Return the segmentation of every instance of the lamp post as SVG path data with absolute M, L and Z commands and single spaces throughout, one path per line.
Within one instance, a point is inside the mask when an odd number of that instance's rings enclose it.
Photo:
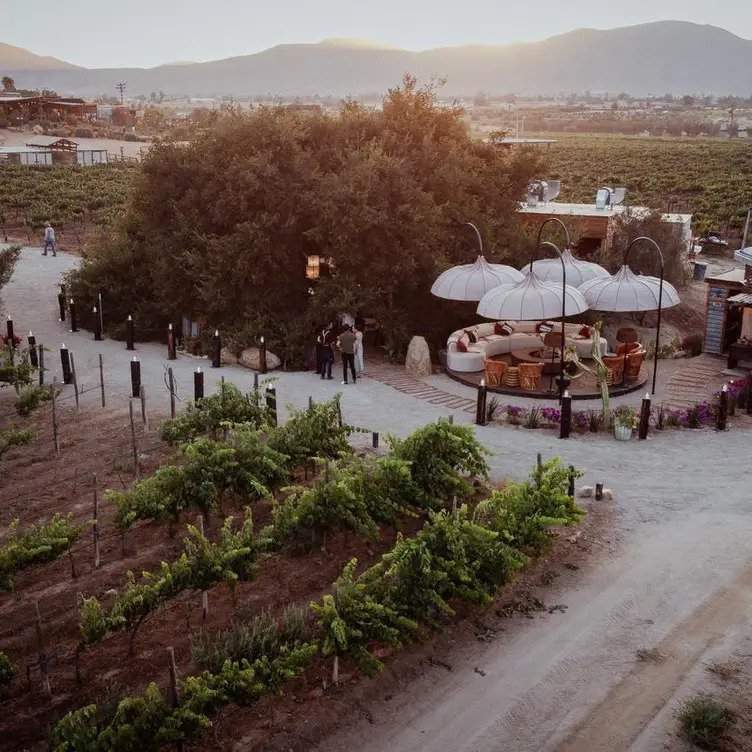
M 557 224 L 563 229 L 566 239 L 566 247 L 570 248 L 571 240 L 567 227 L 562 221 L 554 217 L 550 217 L 543 222 L 539 228 L 537 235 L 536 248 L 530 263 L 530 273 L 534 275 L 534 261 L 541 248 L 549 248 L 555 251 L 560 258 L 562 269 L 562 305 L 561 328 L 560 359 L 560 372 L 558 380 L 559 394 L 559 402 L 561 403 L 566 386 L 565 379 L 565 364 L 564 355 L 566 338 L 565 333 L 566 301 L 566 266 L 562 252 L 558 246 L 552 242 L 541 240 L 544 228 L 551 223 Z
M 662 311 L 662 304 L 664 280 L 664 260 L 661 248 L 656 241 L 651 238 L 644 236 L 640 236 L 631 241 L 625 252 L 623 265 L 627 267 L 628 256 L 633 246 L 640 242 L 646 242 L 657 252 L 660 264 L 659 286 L 655 345 L 654 362 L 651 393 L 655 395 L 657 373 L 658 357 L 660 334 Z

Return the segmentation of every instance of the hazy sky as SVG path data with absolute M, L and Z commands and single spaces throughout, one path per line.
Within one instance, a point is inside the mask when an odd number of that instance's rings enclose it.
M 602 0 L 383 0 L 75 0 L 0 0 L 0 41 L 90 67 L 123 66 L 147 66 L 182 60 L 207 60 L 248 53 L 286 42 L 315 42 L 328 37 L 358 37 L 412 49 L 464 43 L 498 43 L 537 39 L 584 26 L 602 28 L 666 19 L 679 19 L 722 26 L 745 38 L 752 38 L 752 0 L 631 0 L 627 3 Z

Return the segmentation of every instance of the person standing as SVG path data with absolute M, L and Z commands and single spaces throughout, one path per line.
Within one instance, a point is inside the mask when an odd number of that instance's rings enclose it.
M 334 360 L 334 348 L 337 339 L 333 324 L 330 324 L 325 331 L 323 344 L 321 378 L 332 379 L 332 367 Z
M 316 361 L 316 372 L 319 376 L 322 373 L 324 361 L 324 342 L 326 330 L 327 329 L 323 328 L 317 332 L 315 347 Z
M 356 325 L 354 332 L 356 340 L 355 345 L 355 370 L 359 377 L 363 373 L 364 369 L 363 335 L 363 331 Z
M 52 249 L 52 255 L 56 257 L 55 237 L 55 233 L 54 229 L 49 222 L 46 222 L 44 232 L 44 248 L 43 255 L 47 256 L 48 249 Z
M 353 383 L 356 383 L 355 357 L 356 337 L 351 326 L 346 326 L 345 330 L 339 335 L 338 344 L 342 355 L 343 371 L 343 384 L 348 384 L 348 366 L 351 372 Z

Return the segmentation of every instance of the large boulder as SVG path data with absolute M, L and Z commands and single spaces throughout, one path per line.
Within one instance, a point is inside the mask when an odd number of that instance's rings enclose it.
M 242 351 L 237 361 L 239 365 L 258 371 L 261 371 L 260 358 L 260 349 L 256 347 L 251 347 Z M 281 363 L 280 358 L 273 353 L 267 350 L 266 357 L 267 370 L 273 370 L 280 367 Z
M 421 336 L 414 336 L 411 340 L 408 347 L 405 364 L 406 371 L 411 375 L 418 377 L 424 377 L 432 375 L 432 370 L 429 347 L 425 338 Z
M 222 364 L 233 365 L 238 363 L 238 358 L 236 354 L 228 349 L 227 347 L 222 347 L 220 355 Z

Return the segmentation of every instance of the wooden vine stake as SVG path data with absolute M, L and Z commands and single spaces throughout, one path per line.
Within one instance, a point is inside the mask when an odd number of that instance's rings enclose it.
M 39 606 L 39 602 L 35 600 L 35 627 L 38 651 L 38 655 L 40 674 L 42 682 L 42 687 L 44 692 L 47 696 L 51 696 L 52 692 L 49 678 L 48 667 L 48 657 L 45 651 L 43 636 L 41 616 Z
M 100 547 L 98 521 L 98 510 L 99 506 L 98 501 L 97 476 L 95 473 L 93 479 L 94 484 L 93 497 L 93 518 L 92 531 L 94 547 L 94 566 L 96 570 L 100 567 Z
M 169 646 L 167 649 L 169 663 L 171 703 L 173 708 L 179 707 L 180 701 L 178 686 L 178 679 L 176 661 L 173 647 Z M 182 752 L 183 744 L 181 740 L 176 741 L 176 747 L 178 752 Z
M 132 399 L 129 399 L 129 414 L 131 433 L 132 449 L 134 465 L 134 473 L 137 479 L 139 476 L 139 467 L 135 428 L 133 403 Z
M 208 615 L 209 606 L 208 603 L 208 591 L 202 589 L 202 618 L 203 622 L 206 622 Z M 198 516 L 198 528 L 201 535 L 203 538 L 205 536 L 204 529 L 204 521 L 203 516 Z
M 339 656 L 335 653 L 333 660 L 333 665 L 332 680 L 334 685 L 338 687 L 339 675 Z
M 56 377 L 53 377 L 53 382 L 50 388 L 51 401 L 52 405 L 52 417 L 53 437 L 53 441 L 56 454 L 60 455 L 60 447 L 58 433 L 57 413 L 56 402 Z

